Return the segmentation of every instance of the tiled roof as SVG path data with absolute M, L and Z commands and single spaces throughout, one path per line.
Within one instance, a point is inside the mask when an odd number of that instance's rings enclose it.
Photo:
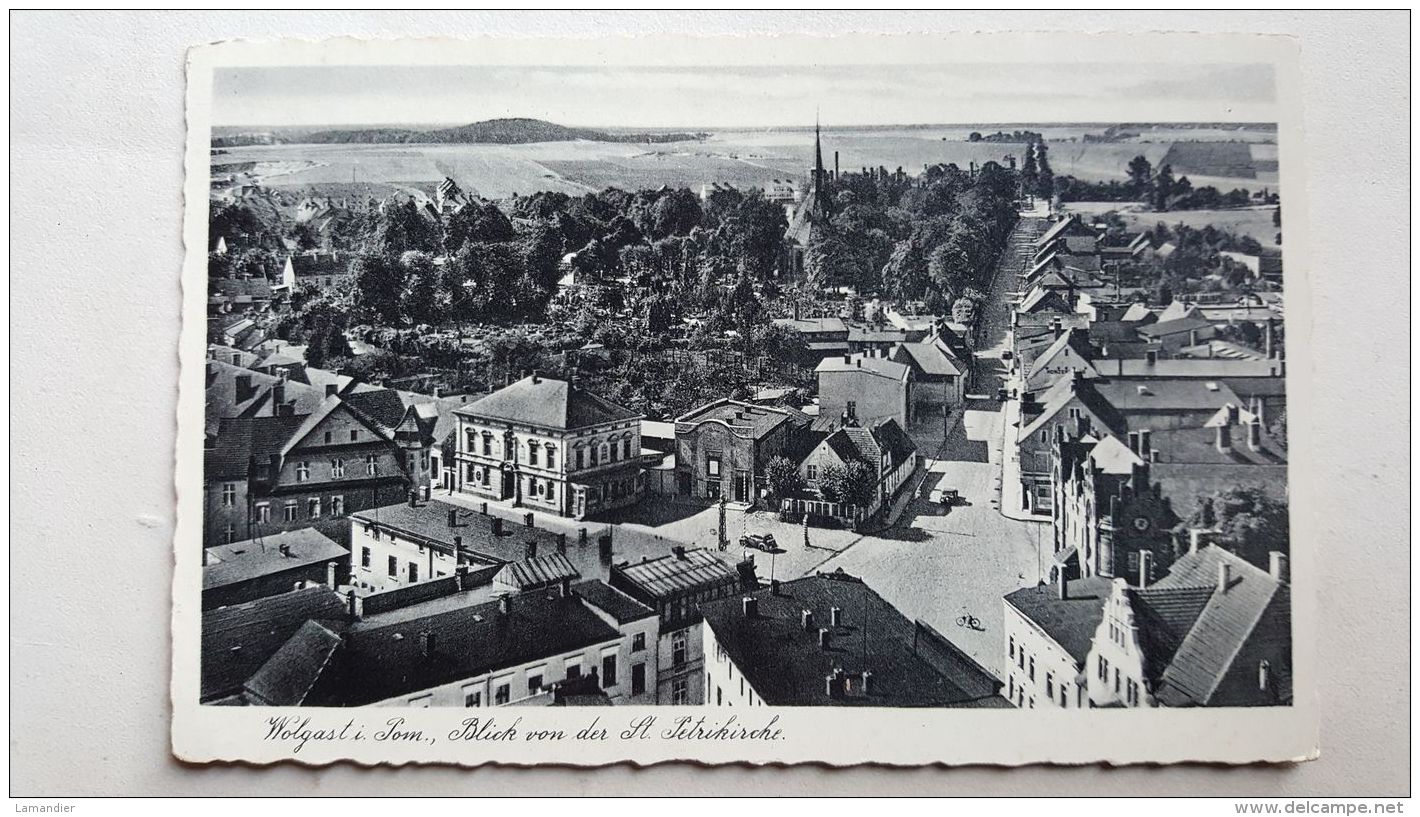
M 1091 380 L 1094 388 L 1104 399 L 1121 412 L 1215 411 L 1228 403 L 1241 406 L 1242 402 L 1225 383 L 1197 378 L 1150 379 L 1146 380 L 1108 379 Z
M 806 318 L 802 319 L 784 318 L 774 319 L 773 323 L 778 326 L 787 327 L 806 334 L 844 334 L 848 333 L 848 327 L 841 318 L 828 317 L 826 318 Z
M 880 454 L 879 449 L 870 431 L 859 426 L 847 426 L 839 429 L 828 435 L 824 442 L 840 460 L 846 463 L 853 460 L 860 460 L 877 470 Z
M 1215 589 L 1213 585 L 1167 587 L 1156 586 L 1131 589 L 1131 607 L 1135 616 L 1142 650 L 1146 661 L 1146 676 L 1155 682 L 1161 677 L 1207 604 Z
M 735 567 L 708 549 L 698 548 L 684 551 L 683 556 L 674 554 L 669 556 L 616 567 L 617 571 L 632 585 L 650 598 L 665 598 L 693 589 L 739 579 Z
M 261 667 L 244 685 L 244 693 L 254 703 L 273 706 L 300 706 L 342 643 L 339 634 L 313 620 L 308 620 Z
M 248 540 L 210 547 L 205 550 L 212 561 L 202 567 L 203 590 L 221 587 L 288 570 L 347 557 L 350 552 L 312 527 L 270 534 L 261 540 Z
M 555 553 L 559 541 L 555 535 L 544 530 L 507 520 L 502 521 L 502 535 L 493 535 L 492 518 L 453 504 L 435 500 L 417 502 L 413 507 L 407 502 L 352 513 L 351 517 L 355 524 L 373 523 L 386 531 L 391 531 L 432 544 L 446 552 L 452 553 L 454 536 L 461 537 L 464 554 L 476 560 L 495 564 L 521 561 L 526 558 L 529 540 L 535 542 L 539 554 Z M 569 544 L 567 550 L 589 551 L 591 560 L 598 558 L 596 546 Z M 449 527 L 449 511 L 455 511 L 457 526 Z M 586 568 L 583 558 L 573 556 L 574 563 Z M 584 575 L 598 575 L 596 570 L 582 570 Z
M 859 326 L 853 326 L 849 328 L 848 337 L 849 342 L 902 343 L 908 341 L 908 334 L 905 330 L 894 328 L 879 328 Z
M 915 443 L 912 439 L 892 417 L 873 425 L 872 432 L 875 440 L 880 448 L 888 451 L 892 456 L 892 460 L 895 465 L 905 461 L 914 455 L 918 450 Z
M 1124 359 L 1102 359 L 1095 362 L 1094 369 L 1103 378 L 1205 378 L 1220 379 L 1232 377 L 1265 378 L 1280 378 L 1282 373 L 1281 361 L 1262 359 L 1217 358 L 1165 358 L 1151 362 L 1142 358 Z
M 509 612 L 501 612 L 499 601 L 444 610 L 433 615 L 405 619 L 387 624 L 371 620 L 350 625 L 345 644 L 307 697 L 307 706 L 358 706 L 411 694 L 442 685 L 617 640 L 619 632 L 586 606 L 581 598 L 538 590 L 508 596 Z M 426 650 L 425 633 L 433 637 L 432 649 Z
M 1151 309 L 1145 304 L 1141 302 L 1135 302 L 1126 310 L 1120 318 L 1122 322 L 1136 323 L 1155 320 L 1157 318 Z
M 1160 589 L 1213 587 L 1214 591 L 1181 641 L 1161 677 L 1156 695 L 1165 705 L 1208 705 L 1222 677 L 1229 671 L 1244 644 L 1250 639 L 1270 606 L 1279 603 L 1286 626 L 1290 628 L 1290 616 L 1284 614 L 1288 599 L 1284 586 L 1267 573 L 1217 546 L 1210 546 L 1178 559 L 1167 575 L 1152 587 Z M 1219 564 L 1229 565 L 1231 580 L 1226 588 L 1218 587 Z
M 219 424 L 214 447 L 204 450 L 204 478 L 205 482 L 222 481 L 241 481 L 247 479 L 249 466 L 253 457 L 261 464 L 268 462 L 272 454 L 279 454 L 306 418 L 301 416 L 290 416 L 235 418 L 223 420 Z
M 952 353 L 940 339 L 900 344 L 894 348 L 893 359 L 898 362 L 909 364 L 920 374 L 932 377 L 959 376 L 963 373 L 956 363 Z
M 1063 377 L 1048 389 L 1042 397 L 1043 410 L 1019 431 L 1018 440 L 1027 440 L 1073 400 L 1078 399 L 1082 406 L 1091 412 L 1107 429 L 1116 433 L 1122 433 L 1125 428 L 1125 419 L 1118 409 L 1102 396 L 1096 388 L 1098 381 L 1077 376 Z
M 568 382 L 540 376 L 531 376 L 518 381 L 467 406 L 454 410 L 460 416 L 483 417 L 524 423 L 540 427 L 568 430 L 639 418 L 635 412 L 584 390 L 572 387 Z
M 910 621 L 860 580 L 842 573 L 814 575 L 780 584 L 778 594 L 768 587 L 750 593 L 759 608 L 753 617 L 745 616 L 740 595 L 702 604 L 705 624 L 766 705 L 935 707 L 990 705 L 985 700 L 997 697 L 995 680 L 942 637 Z M 871 672 L 870 692 L 830 696 L 826 680 L 836 669 L 852 680 Z M 814 626 L 807 631 L 800 622 L 804 609 L 813 613 Z M 829 629 L 828 650 L 820 646 L 818 628 Z M 842 623 L 833 627 L 831 614 L 834 607 L 841 609 Z
M 202 659 L 201 695 L 203 700 L 237 691 L 266 663 L 269 658 L 309 620 L 343 620 L 347 614 L 346 604 L 340 596 L 327 587 L 313 587 L 203 612 L 201 645 Z
M 1140 334 L 1150 337 L 1161 337 L 1169 335 L 1178 334 L 1211 327 L 1212 323 L 1202 315 L 1194 316 L 1165 321 L 1139 326 L 1137 330 Z
M 1083 666 L 1090 651 L 1095 633 L 1103 617 L 1104 606 L 1111 593 L 1111 580 L 1096 576 L 1087 578 L 1068 580 L 1066 598 L 1060 599 L 1058 584 L 1040 585 L 1020 589 L 1006 595 L 1004 600 L 1038 627 L 1069 654 L 1078 666 Z

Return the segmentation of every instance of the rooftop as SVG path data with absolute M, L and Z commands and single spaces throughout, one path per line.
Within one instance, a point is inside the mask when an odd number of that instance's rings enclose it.
M 387 531 L 392 531 L 433 544 L 445 551 L 452 553 L 455 535 L 461 537 L 464 555 L 485 563 L 509 563 L 523 561 L 527 556 L 529 541 L 536 542 L 538 551 L 547 555 L 557 551 L 558 537 L 547 531 L 493 516 L 486 516 L 460 506 L 436 500 L 418 501 L 412 506 L 407 502 L 351 513 L 352 525 L 374 524 Z M 567 549 L 591 550 L 595 556 L 596 546 L 570 542 Z M 494 535 L 492 527 L 494 519 L 498 519 L 503 533 Z M 455 524 L 450 526 L 451 513 Z
M 728 581 L 739 581 L 739 574 L 735 567 L 715 552 L 704 548 L 695 548 L 654 559 L 645 559 L 639 563 L 618 565 L 612 569 L 632 586 L 650 598 L 664 598 Z
M 460 416 L 490 418 L 561 430 L 571 430 L 640 418 L 635 412 L 563 381 L 534 374 L 518 381 L 469 405 L 454 410 Z
M 209 562 L 203 566 L 203 590 L 226 586 L 297 568 L 347 557 L 350 552 L 312 527 L 272 534 L 260 540 L 247 540 L 205 548 Z
M 905 364 L 896 362 L 886 358 L 867 356 L 860 353 L 851 356 L 847 361 L 842 357 L 825 358 L 817 365 L 815 371 L 821 374 L 827 372 L 851 372 L 860 371 L 897 381 L 907 381 L 911 369 Z
M 1144 381 L 1121 378 L 1107 379 L 1102 378 L 1091 381 L 1094 388 L 1102 397 L 1121 412 L 1155 412 L 1216 410 L 1229 403 L 1240 406 L 1243 402 L 1224 382 L 1195 378 L 1152 378 Z
M 1065 598 L 1061 599 L 1058 583 L 1024 588 L 1008 594 L 1004 597 L 1007 602 L 1058 644 L 1082 667 L 1090 651 L 1095 633 L 1103 617 L 1104 606 L 1111 593 L 1111 579 L 1099 577 L 1067 580 Z
M 938 634 L 920 624 L 911 622 L 859 579 L 840 572 L 814 575 L 780 584 L 778 592 L 766 587 L 750 594 L 757 606 L 754 616 L 746 616 L 741 596 L 702 604 L 705 624 L 766 705 L 843 705 L 913 707 L 992 706 L 996 685 L 993 678 Z M 853 682 L 854 690 L 845 694 L 829 694 L 827 679 L 837 671 Z M 805 630 L 801 617 L 806 609 L 813 615 L 813 627 Z M 866 670 L 872 676 L 866 694 L 858 681 Z M 819 628 L 828 629 L 828 646 L 820 646 Z M 832 626 L 832 609 L 841 610 L 841 624 Z
M 678 424 L 693 425 L 708 422 L 722 422 L 743 435 L 759 440 L 777 429 L 783 424 L 792 420 L 794 415 L 788 410 L 778 407 L 757 405 L 725 398 L 712 402 L 683 414 L 674 421 Z
M 323 586 L 304 589 L 204 612 L 202 616 L 201 659 L 201 696 L 204 700 L 238 691 L 267 661 L 270 657 L 309 620 L 343 621 L 347 615 L 346 602 L 332 590 Z

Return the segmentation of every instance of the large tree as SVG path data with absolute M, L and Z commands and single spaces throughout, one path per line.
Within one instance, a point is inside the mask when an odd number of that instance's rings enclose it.
M 825 499 L 829 501 L 866 507 L 872 504 L 876 496 L 877 485 L 876 472 L 868 463 L 855 459 L 840 465 L 834 464 L 824 468 L 819 478 L 820 490 Z
M 1146 197 L 1152 186 L 1153 167 L 1147 158 L 1142 155 L 1137 155 L 1129 162 L 1127 170 L 1129 179 L 1129 183 L 1134 195 L 1142 200 Z
M 1201 498 L 1198 510 L 1190 522 L 1193 526 L 1217 531 L 1216 541 L 1248 561 L 1261 566 L 1268 565 L 1270 551 L 1290 552 L 1289 520 L 1287 503 L 1273 498 L 1258 487 L 1234 487 Z

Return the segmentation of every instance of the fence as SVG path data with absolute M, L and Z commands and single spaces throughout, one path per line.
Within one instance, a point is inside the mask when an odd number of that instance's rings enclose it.
M 852 504 L 831 502 L 823 500 L 800 498 L 788 498 L 781 500 L 780 515 L 802 516 L 806 514 L 812 517 L 830 518 L 846 522 L 856 528 L 869 516 L 862 507 Z

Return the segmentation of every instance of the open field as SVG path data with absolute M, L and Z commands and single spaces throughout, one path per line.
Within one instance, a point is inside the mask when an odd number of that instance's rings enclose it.
M 1275 239 L 1279 229 L 1273 223 L 1273 206 L 1228 210 L 1203 210 L 1173 211 L 1164 213 L 1142 212 L 1142 205 L 1110 202 L 1072 202 L 1062 206 L 1063 211 L 1094 215 L 1115 210 L 1136 230 L 1149 229 L 1160 222 L 1170 225 L 1183 224 L 1197 229 L 1210 225 L 1241 235 L 1251 236 L 1265 247 L 1276 247 Z
M 467 190 L 492 199 L 549 189 L 574 194 L 611 186 L 635 189 L 665 185 L 694 187 L 716 182 L 746 187 L 763 185 L 778 178 L 802 178 L 814 161 L 812 130 L 719 131 L 704 141 L 651 145 L 581 141 L 509 145 L 485 144 L 393 144 L 263 145 L 229 148 L 212 161 L 239 169 L 252 162 L 259 184 L 274 187 L 361 183 L 434 184 L 448 175 Z M 824 161 L 831 168 L 836 152 L 843 171 L 879 166 L 914 173 L 933 163 L 956 163 L 959 167 L 1023 157 L 1022 143 L 968 142 L 960 127 L 823 131 Z M 1095 181 L 1123 179 L 1128 161 L 1140 153 L 1157 165 L 1174 145 L 1171 140 L 1094 143 L 1078 141 L 1080 135 L 1095 129 L 1035 126 L 1049 138 L 1077 140 L 1049 142 L 1054 173 Z M 1226 148 L 1236 160 L 1250 150 L 1254 160 L 1261 160 L 1254 178 L 1191 177 L 1195 185 L 1211 184 L 1223 189 L 1275 187 L 1276 145 L 1254 144 Z M 1178 136 L 1191 139 L 1237 134 L 1184 129 Z M 1140 138 L 1155 138 L 1152 130 Z

